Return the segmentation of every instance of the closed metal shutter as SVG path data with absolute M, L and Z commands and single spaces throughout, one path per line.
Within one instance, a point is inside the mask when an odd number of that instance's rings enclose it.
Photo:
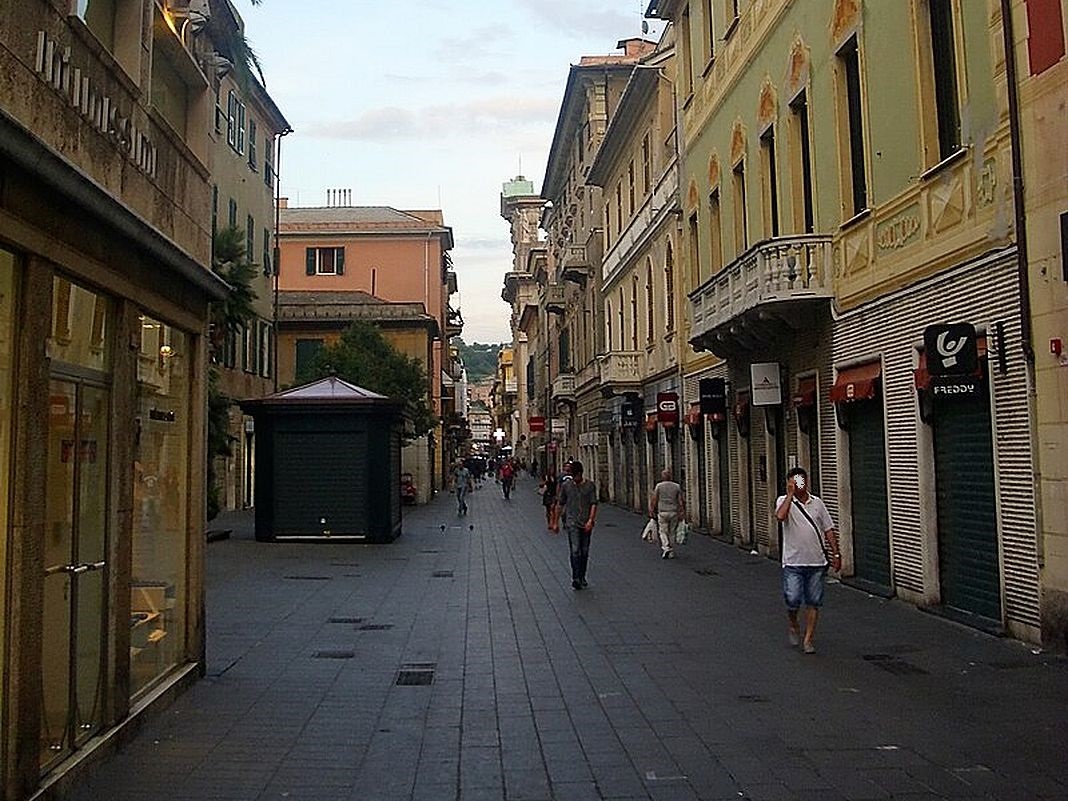
M 848 407 L 849 466 L 853 499 L 852 508 L 852 529 L 854 560 L 853 582 L 881 594 L 892 594 L 891 581 L 885 452 L 885 436 L 882 399 L 878 398 L 855 402 Z
M 995 503 L 994 463 L 988 390 L 985 380 L 980 392 L 973 396 L 936 400 L 934 408 L 933 429 L 936 475 L 939 565 L 942 601 L 945 606 L 997 622 L 1001 621 L 1000 580 L 998 560 L 997 515 Z
M 752 406 L 751 411 L 750 447 L 752 483 L 752 503 L 753 527 L 756 543 L 766 548 L 770 547 L 771 541 L 768 529 L 768 518 L 769 498 L 766 455 L 769 442 L 765 427 L 765 416 L 768 410 Z
M 365 431 L 291 431 L 275 430 L 273 474 L 276 478 L 274 504 L 274 532 L 281 536 L 320 536 L 325 530 L 335 535 L 362 535 L 368 532 L 366 488 L 368 483 L 364 458 L 353 459 L 353 454 L 364 454 L 367 448 L 367 436 Z
M 732 494 L 730 464 L 731 460 L 727 429 L 725 425 L 720 439 L 716 444 L 717 453 L 719 461 L 719 472 L 718 493 L 721 523 L 722 527 L 721 534 L 725 539 L 733 537 L 734 527 L 731 514 L 731 492 Z
M 697 521 L 701 529 L 708 531 L 708 494 L 707 490 L 708 468 L 708 456 L 705 441 L 706 435 L 705 431 L 708 425 L 704 424 L 700 429 L 697 441 L 691 440 L 691 444 L 695 446 L 696 453 L 698 498 L 698 510 Z

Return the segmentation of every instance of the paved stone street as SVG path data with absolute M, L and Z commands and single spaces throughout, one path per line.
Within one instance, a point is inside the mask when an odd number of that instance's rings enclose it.
M 589 590 L 571 590 L 565 537 L 547 535 L 534 481 L 527 476 L 508 502 L 491 482 L 474 493 L 468 518 L 456 519 L 450 495 L 405 515 L 405 534 L 391 546 L 258 544 L 245 533 L 209 546 L 209 673 L 80 788 L 79 799 L 384 801 L 653 799 L 657 801 L 839 799 L 1068 799 L 1068 665 L 1063 661 L 838 584 L 830 586 L 817 655 L 808 657 L 787 645 L 776 564 L 705 537 L 696 537 L 670 562 L 639 538 L 642 518 L 603 506 L 592 546 Z M 404 665 L 434 669 L 432 685 L 397 685 Z

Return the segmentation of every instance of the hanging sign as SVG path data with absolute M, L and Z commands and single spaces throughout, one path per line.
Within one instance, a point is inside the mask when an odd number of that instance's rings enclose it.
M 727 403 L 726 396 L 726 383 L 724 378 L 706 378 L 699 381 L 699 388 L 700 410 L 701 414 L 712 416 L 716 420 L 726 420 Z
M 780 371 L 780 365 L 776 363 L 755 363 L 751 365 L 751 401 L 754 406 L 774 406 L 782 404 L 782 393 Z
M 531 433 L 545 432 L 546 428 L 546 424 L 545 417 L 539 416 L 534 416 L 529 418 L 529 429 Z
M 677 393 L 671 392 L 663 392 L 657 394 L 657 418 L 660 424 L 666 428 L 677 426 L 679 421 L 679 412 L 678 397 Z
M 927 369 L 931 376 L 970 376 L 975 374 L 979 368 L 977 337 L 974 325 L 967 323 L 959 324 L 941 324 L 928 326 L 924 332 L 924 344 Z

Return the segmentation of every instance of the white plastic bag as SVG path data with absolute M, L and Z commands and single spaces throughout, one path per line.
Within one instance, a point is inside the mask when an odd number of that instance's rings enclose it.
M 687 542 L 689 535 L 689 526 L 685 520 L 680 520 L 677 526 L 675 534 L 676 543 L 680 545 L 684 544 Z
M 658 536 L 657 525 L 654 519 L 650 518 L 647 523 L 642 533 L 642 539 L 649 542 L 655 542 Z

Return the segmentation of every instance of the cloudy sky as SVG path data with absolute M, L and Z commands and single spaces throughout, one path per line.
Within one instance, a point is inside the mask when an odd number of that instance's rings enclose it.
M 508 308 L 501 300 L 502 276 L 510 267 L 511 249 L 507 224 L 498 216 L 501 184 L 522 170 L 539 191 L 569 65 L 584 55 L 612 53 L 618 40 L 641 34 L 641 0 L 419 0 L 406 4 L 349 0 L 267 0 L 255 7 L 247 0 L 234 0 L 246 23 L 246 34 L 263 63 L 268 89 L 295 130 L 283 143 L 282 192 L 293 205 L 325 205 L 326 188 L 349 188 L 358 205 L 387 205 L 399 208 L 442 208 L 457 240 L 453 254 L 461 293 L 452 302 L 462 308 L 467 342 L 509 340 Z

